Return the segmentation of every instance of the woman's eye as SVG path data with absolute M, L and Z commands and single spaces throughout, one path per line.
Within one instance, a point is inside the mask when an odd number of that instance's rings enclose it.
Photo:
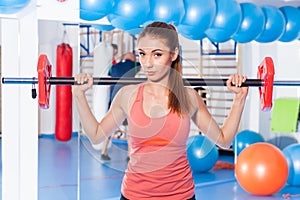
M 143 52 L 139 52 L 139 56 L 144 56 L 145 54 Z
M 163 55 L 160 53 L 155 53 L 154 56 L 159 57 Z

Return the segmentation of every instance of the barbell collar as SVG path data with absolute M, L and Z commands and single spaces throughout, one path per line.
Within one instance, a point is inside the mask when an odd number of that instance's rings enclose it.
M 38 84 L 38 78 L 32 77 L 34 78 L 21 78 L 13 77 L 7 78 L 3 77 L 2 80 L 2 84 Z

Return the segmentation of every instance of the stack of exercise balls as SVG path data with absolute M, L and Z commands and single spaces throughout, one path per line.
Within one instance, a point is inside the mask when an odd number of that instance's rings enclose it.
M 268 196 L 274 194 L 284 187 L 286 183 L 288 176 L 288 164 L 286 159 L 284 155 L 281 150 L 274 145 L 266 142 L 259 142 L 251 145 L 245 148 L 238 156 L 236 161 L 235 172 L 236 178 L 239 184 L 243 189 L 251 194 L 261 196 Z
M 225 42 L 231 39 L 239 43 L 244 43 L 254 41 L 262 43 L 266 43 L 275 41 L 288 42 L 295 40 L 300 39 L 300 11 L 299 7 L 287 6 L 277 7 L 270 5 L 259 6 L 249 2 L 240 3 L 236 0 L 173 0 L 170 4 L 170 0 L 160 0 L 158 1 L 144 0 L 80 0 L 80 17 L 82 20 L 95 21 L 106 17 L 113 27 L 127 31 L 132 34 L 138 34 L 142 28 L 153 21 L 162 21 L 174 24 L 177 28 L 179 33 L 185 37 L 192 40 L 200 40 L 206 38 L 213 42 Z M 20 11 L 30 3 L 30 0 L 2 0 L 0 3 L 0 14 L 14 14 Z
M 248 130 L 244 130 L 237 134 L 234 143 L 238 147 L 236 150 L 237 155 L 235 167 L 235 173 L 236 179 L 239 184 L 244 190 L 253 195 L 262 196 L 269 196 L 278 192 L 287 184 L 291 186 L 300 187 L 300 143 L 292 144 L 286 147 L 282 150 L 270 143 L 264 141 L 264 138 L 257 132 Z M 213 143 L 206 137 L 202 135 L 188 137 L 187 148 L 187 155 L 190 166 L 193 173 L 201 173 L 209 171 L 217 162 L 219 155 L 216 145 Z
M 191 169 L 193 173 L 201 173 L 206 172 L 213 168 L 213 167 L 216 163 L 218 159 L 219 155 L 216 145 L 212 142 L 205 136 L 201 135 L 194 135 L 196 136 L 191 136 L 188 138 L 187 145 L 187 155 L 190 166 Z
M 270 143 L 264 141 L 260 134 L 249 130 L 244 130 L 237 134 L 233 144 L 236 146 L 236 160 L 235 171 L 236 179 L 239 184 L 244 190 L 253 195 L 264 196 L 272 195 L 281 190 L 286 185 L 298 187 L 300 186 L 300 144 L 298 143 L 291 144 L 282 149 Z
M 80 18 L 89 21 L 94 21 L 106 17 L 113 27 L 127 31 L 133 34 L 138 34 L 140 30 L 148 24 L 154 21 L 161 21 L 174 24 L 177 28 L 179 33 L 185 37 L 192 40 L 200 40 L 206 38 L 213 42 L 223 43 L 229 40 L 233 40 L 239 43 L 245 43 L 253 41 L 264 43 L 276 41 L 287 42 L 300 39 L 300 9 L 295 7 L 289 6 L 276 7 L 272 5 L 267 5 L 259 6 L 249 2 L 244 2 L 240 3 L 236 0 L 175 0 L 171 1 L 167 0 L 154 1 L 148 0 L 80 0 Z

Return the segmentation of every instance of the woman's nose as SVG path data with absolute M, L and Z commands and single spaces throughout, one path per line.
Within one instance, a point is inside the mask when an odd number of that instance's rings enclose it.
M 153 67 L 153 58 L 152 60 L 151 56 L 146 56 L 144 59 L 144 66 L 148 68 L 149 68 Z

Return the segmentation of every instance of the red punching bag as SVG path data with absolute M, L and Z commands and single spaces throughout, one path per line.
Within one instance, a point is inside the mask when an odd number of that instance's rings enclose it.
M 60 141 L 67 141 L 71 139 L 72 133 L 72 95 L 71 86 L 57 85 L 56 88 L 56 114 L 55 135 L 56 139 Z M 72 76 L 72 49 L 69 44 L 63 43 L 57 46 L 56 59 L 56 77 L 65 77 Z

